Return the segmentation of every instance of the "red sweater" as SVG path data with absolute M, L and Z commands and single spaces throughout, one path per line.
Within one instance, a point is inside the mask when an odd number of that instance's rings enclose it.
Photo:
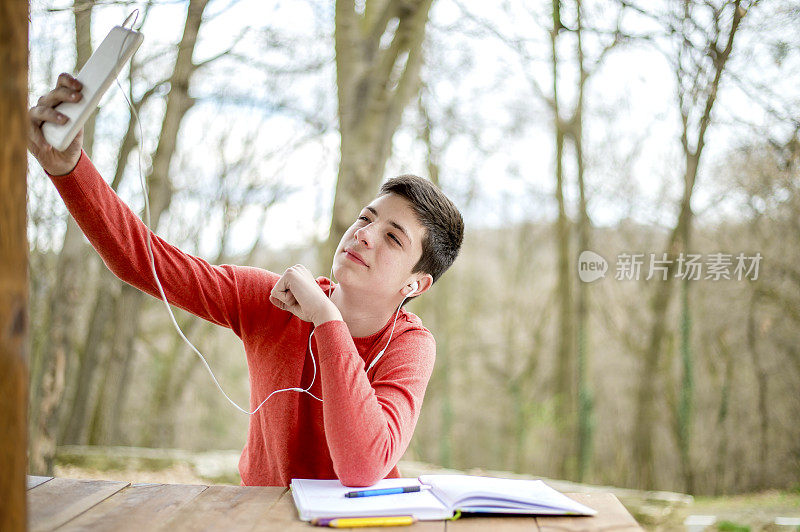
M 348 486 L 369 486 L 386 477 L 400 477 L 396 465 L 408 446 L 416 424 L 435 359 L 435 341 L 418 317 L 401 309 L 388 349 L 368 374 L 365 368 L 389 340 L 393 316 L 378 332 L 366 337 L 352 337 L 344 321 L 330 321 L 317 326 L 311 341 L 319 372 L 310 392 L 324 400 L 322 404 L 305 393 L 283 392 L 274 395 L 250 418 L 247 441 L 238 463 L 243 485 L 287 486 L 292 478 L 338 479 Z M 251 411 L 274 389 L 309 386 L 314 372 L 307 341 L 314 325 L 272 305 L 267 297 L 280 276 L 260 268 L 230 265 L 216 266 L 183 252 L 152 234 L 152 246 L 158 275 L 169 302 L 211 322 L 228 327 L 243 341 L 249 373 Z M 150 271 L 145 225 L 108 186 L 84 152 L 74 170 L 66 176 L 50 176 L 73 217 L 110 270 L 122 280 L 156 297 L 160 297 Z M 321 276 L 316 282 L 326 292 L 332 282 Z

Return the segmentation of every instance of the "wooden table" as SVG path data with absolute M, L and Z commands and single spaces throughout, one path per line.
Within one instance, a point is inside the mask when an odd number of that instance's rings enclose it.
M 237 531 L 252 530 L 285 531 L 300 530 L 308 532 L 314 529 L 310 524 L 300 521 L 289 490 L 284 488 L 155 484 L 132 484 L 125 482 L 28 476 L 28 526 L 31 531 L 105 530 L 146 532 L 152 530 L 166 530 L 170 532 L 206 530 Z M 599 512 L 595 517 L 539 517 L 463 518 L 456 521 L 419 522 L 411 527 L 397 528 L 401 530 L 453 532 L 482 531 L 622 531 L 643 530 L 612 493 L 583 493 L 567 495 Z M 358 530 L 386 531 L 385 527 Z

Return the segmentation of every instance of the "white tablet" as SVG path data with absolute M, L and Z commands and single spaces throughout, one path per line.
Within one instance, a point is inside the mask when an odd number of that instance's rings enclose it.
M 81 91 L 83 98 L 78 102 L 63 102 L 54 108 L 70 119 L 64 124 L 46 122 L 41 126 L 46 141 L 58 151 L 64 151 L 74 139 L 113 81 L 142 43 L 144 36 L 139 32 L 116 26 L 109 33 L 75 77 L 83 86 Z

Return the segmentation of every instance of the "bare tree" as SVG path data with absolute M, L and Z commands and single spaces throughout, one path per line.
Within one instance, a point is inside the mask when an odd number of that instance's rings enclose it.
M 575 311 L 576 333 L 576 374 L 578 419 L 577 420 L 577 461 L 576 474 L 579 481 L 584 479 L 589 472 L 593 443 L 593 401 L 591 388 L 589 381 L 591 373 L 588 366 L 589 329 L 588 325 L 589 293 L 590 287 L 584 283 L 578 283 L 576 289 L 576 307 Z M 578 210 L 577 239 L 579 252 L 590 249 L 590 238 L 591 222 L 588 211 L 588 203 L 585 179 L 585 165 L 583 133 L 585 92 L 586 82 L 590 76 L 585 63 L 585 57 L 583 41 L 583 24 L 582 1 L 575 0 L 576 24 L 575 30 L 578 77 L 578 90 L 572 122 L 572 137 L 575 151 L 576 173 L 579 201 Z
M 621 25 L 625 4 L 619 5 L 611 29 L 584 25 L 583 3 L 579 1 L 568 2 L 553 0 L 549 5 L 549 27 L 542 27 L 549 37 L 549 56 L 546 61 L 550 76 L 546 79 L 536 78 L 534 66 L 543 62 L 536 53 L 535 41 L 529 34 L 512 35 L 499 31 L 492 21 L 479 19 L 461 6 L 466 16 L 486 32 L 499 40 L 516 56 L 533 96 L 548 109 L 552 118 L 552 131 L 554 142 L 554 197 L 557 208 L 555 245 L 557 257 L 556 303 L 558 315 L 553 386 L 556 403 L 560 455 L 559 474 L 565 477 L 582 477 L 588 472 L 591 453 L 592 400 L 589 388 L 588 353 L 588 286 L 575 286 L 573 231 L 577 228 L 578 247 L 588 250 L 591 227 L 584 176 L 586 167 L 583 128 L 587 81 L 599 70 L 608 54 L 631 38 L 622 31 Z M 565 167 L 569 154 L 569 146 L 574 150 L 577 189 L 579 200 L 577 225 L 570 217 L 568 176 Z M 520 9 L 536 26 L 538 18 L 533 8 L 506 3 L 502 3 L 507 19 L 515 19 L 515 9 Z M 594 56 L 587 58 L 583 40 L 587 34 L 594 35 L 598 44 Z M 576 72 L 574 88 L 563 80 L 566 71 L 573 68 Z M 563 57 L 564 42 L 574 45 L 574 54 Z M 577 95 L 573 99 L 565 96 L 571 90 Z
M 31 470 L 37 473 L 52 474 L 58 422 L 65 385 L 67 366 L 71 364 L 71 355 L 75 344 L 75 310 L 79 303 L 79 295 L 85 285 L 85 269 L 82 261 L 88 250 L 81 232 L 73 219 L 69 216 L 56 268 L 56 282 L 50 294 L 46 330 L 46 341 L 37 353 L 43 373 L 37 376 L 42 382 L 37 388 L 39 392 L 33 402 L 39 407 L 33 409 L 35 428 L 31 444 Z M 93 0 L 76 0 L 73 5 L 76 40 L 76 62 L 74 71 L 78 72 L 92 54 L 91 27 Z M 87 153 L 91 154 L 94 135 L 96 112 L 86 121 L 84 146 Z
M 560 442 L 559 446 L 562 450 L 560 472 L 563 477 L 569 477 L 575 449 L 574 440 L 575 429 L 576 395 L 574 343 L 573 284 L 571 253 L 571 226 L 567 211 L 565 195 L 567 186 L 564 176 L 564 146 L 567 135 L 567 121 L 564 117 L 567 111 L 562 108 L 559 87 L 559 39 L 564 29 L 561 17 L 561 0 L 552 0 L 552 25 L 550 30 L 552 91 L 550 101 L 554 119 L 555 149 L 555 197 L 558 208 L 558 214 L 556 222 L 556 244 L 558 260 L 557 295 L 559 314 L 557 345 L 555 353 L 556 361 L 555 387 L 556 393 L 556 416 L 559 427 Z
M 634 427 L 634 460 L 636 485 L 643 488 L 653 487 L 655 463 L 653 449 L 654 428 L 657 421 L 653 380 L 657 375 L 667 329 L 666 315 L 673 288 L 672 278 L 675 274 L 676 258 L 679 250 L 686 250 L 686 237 L 689 233 L 692 216 L 691 202 L 708 128 L 712 121 L 712 113 L 726 64 L 733 50 L 734 38 L 747 9 L 740 0 L 718 4 L 686 2 L 666 20 L 671 37 L 677 42 L 677 51 L 672 61 L 676 77 L 678 103 L 681 119 L 681 144 L 684 161 L 683 191 L 677 221 L 668 238 L 666 249 L 671 260 L 668 264 L 666 281 L 658 282 L 650 304 L 652 318 L 648 343 L 639 380 Z M 686 425 L 681 439 L 688 438 L 689 420 L 687 416 L 683 421 Z M 701 17 L 706 17 L 710 22 L 704 25 Z M 687 450 L 689 443 L 681 443 Z M 688 452 L 684 457 L 684 464 L 688 457 Z
M 335 41 L 337 76 L 339 126 L 341 141 L 341 156 L 328 241 L 321 251 L 320 264 L 328 264 L 343 233 L 352 224 L 352 218 L 372 197 L 382 179 L 386 162 L 391 153 L 393 136 L 401 121 L 403 111 L 419 89 L 419 73 L 423 58 L 422 46 L 432 0 L 366 0 L 361 7 L 352 0 L 337 0 L 335 11 Z
M 734 179 L 730 186 L 744 194 L 749 205 L 746 232 L 771 259 L 769 268 L 762 271 L 759 281 L 749 286 L 742 359 L 749 359 L 756 388 L 757 436 L 757 465 L 750 481 L 750 489 L 762 489 L 770 485 L 770 469 L 775 467 L 775 459 L 770 460 L 775 446 L 773 430 L 778 423 L 773 422 L 775 412 L 781 405 L 772 389 L 780 385 L 780 376 L 770 371 L 770 367 L 780 363 L 788 373 L 793 366 L 800 376 L 800 357 L 793 345 L 797 345 L 796 332 L 800 323 L 800 269 L 796 266 L 800 260 L 800 242 L 797 237 L 800 230 L 800 190 L 797 180 L 800 158 L 799 125 L 795 123 L 789 138 L 773 138 L 766 142 L 757 142 L 753 145 L 746 144 L 734 152 L 725 168 L 741 178 Z M 775 357 L 781 352 L 785 353 L 786 362 L 778 362 Z

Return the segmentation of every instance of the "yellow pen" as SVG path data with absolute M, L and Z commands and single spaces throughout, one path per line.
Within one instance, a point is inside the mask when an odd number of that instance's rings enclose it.
M 392 516 L 388 517 L 371 517 L 349 518 L 324 518 L 312 520 L 312 524 L 316 526 L 325 526 L 335 528 L 351 528 L 366 527 L 389 526 L 405 526 L 414 524 L 417 520 L 412 516 Z

